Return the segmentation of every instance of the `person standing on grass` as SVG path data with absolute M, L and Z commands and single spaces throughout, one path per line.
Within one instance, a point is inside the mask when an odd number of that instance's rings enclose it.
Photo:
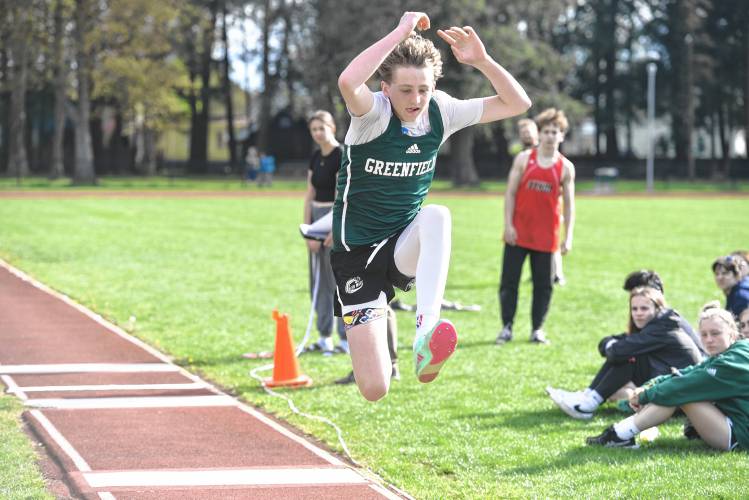
M 518 121 L 518 134 L 522 147 L 522 151 L 527 151 L 538 147 L 539 137 L 538 127 L 532 119 L 525 118 Z M 553 254 L 552 269 L 553 282 L 563 287 L 566 283 L 563 271 L 563 265 L 561 252 L 558 247 Z M 561 218 L 560 222 L 564 221 Z
M 308 120 L 308 127 L 313 140 L 318 147 L 313 154 L 309 164 L 303 216 L 304 224 L 310 224 L 331 212 L 335 196 L 337 174 L 341 163 L 342 148 L 335 136 L 336 126 L 331 114 L 323 109 L 314 112 Z M 324 354 L 331 354 L 335 352 L 348 353 L 349 349 L 343 322 L 340 318 L 336 320 L 334 313 L 334 302 L 335 280 L 330 263 L 330 249 L 332 245 L 332 232 L 327 235 L 324 241 L 305 239 L 309 252 L 311 290 L 314 290 L 316 274 L 318 291 L 315 305 L 316 323 L 320 340 L 309 345 L 304 352 L 320 351 Z M 339 345 L 334 348 L 332 334 L 334 323 L 340 340 Z
M 535 118 L 541 133 L 539 147 L 522 152 L 516 156 L 510 172 L 505 197 L 504 253 L 499 291 L 500 312 L 503 327 L 495 340 L 499 346 L 513 339 L 513 324 L 517 305 L 519 280 L 526 256 L 530 255 L 531 271 L 533 284 L 532 319 L 530 341 L 540 344 L 549 344 L 542 327 L 550 305 L 553 280 L 553 253 L 559 248 L 563 256 L 572 249 L 574 218 L 574 188 L 575 170 L 573 164 L 558 151 L 568 127 L 568 122 L 563 112 L 550 107 Z M 559 205 L 560 191 L 563 199 L 565 236 L 560 248 L 560 214 Z
M 386 336 L 386 305 L 394 295 L 394 286 L 407 290 L 415 283 L 417 290 L 416 330 L 414 345 L 415 371 L 421 383 L 433 381 L 457 345 L 457 333 L 451 322 L 440 319 L 440 308 L 446 283 L 451 243 L 451 220 L 447 207 L 432 205 L 420 207 L 432 183 L 438 149 L 452 133 L 476 123 L 487 123 L 524 113 L 530 105 L 527 95 L 515 79 L 488 55 L 477 33 L 470 27 L 454 27 L 436 32 L 448 44 L 457 60 L 482 72 L 498 94 L 492 97 L 460 100 L 434 89 L 442 71 L 441 55 L 431 42 L 414 32 L 430 28 L 429 16 L 420 12 L 405 12 L 396 28 L 355 57 L 339 76 L 338 84 L 352 118 L 345 140 L 344 159 L 338 180 L 338 192 L 333 212 L 334 244 L 331 260 L 337 283 L 337 314 L 343 315 L 350 347 L 354 374 L 359 390 L 367 400 L 375 401 L 385 396 L 389 389 L 391 367 Z M 381 91 L 374 93 L 365 85 L 376 71 L 381 77 Z
M 635 436 L 645 430 L 665 422 L 680 408 L 691 422 L 700 438 L 711 447 L 723 451 L 731 451 L 740 448 L 749 451 L 749 340 L 738 340 L 738 332 L 733 316 L 715 301 L 703 307 L 699 321 L 699 329 L 702 340 L 710 357 L 699 364 L 681 369 L 674 369 L 671 374 L 664 375 L 635 390 L 630 399 L 630 404 L 637 413 L 607 428 L 599 435 L 586 438 L 586 444 L 593 446 L 620 447 L 632 448 L 637 447 Z
M 532 119 L 524 118 L 519 120 L 517 124 L 518 134 L 522 147 L 522 151 L 527 151 L 538 146 L 538 141 L 539 137 L 537 125 Z

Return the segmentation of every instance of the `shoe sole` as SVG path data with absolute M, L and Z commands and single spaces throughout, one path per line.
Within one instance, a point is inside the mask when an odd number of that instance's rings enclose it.
M 612 443 L 601 444 L 597 442 L 586 439 L 586 444 L 589 446 L 600 446 L 606 448 L 634 449 L 640 449 L 640 444 L 636 443 L 632 445 L 628 445 L 625 443 L 618 444 Z
M 422 363 L 422 369 L 417 372 L 417 378 L 422 383 L 428 383 L 434 380 L 438 375 L 443 365 L 455 351 L 457 343 L 457 333 L 453 324 L 446 320 L 441 320 L 429 334 L 428 334 L 424 344 L 428 346 L 428 349 L 421 349 L 424 353 L 420 352 L 419 355 L 423 356 Z

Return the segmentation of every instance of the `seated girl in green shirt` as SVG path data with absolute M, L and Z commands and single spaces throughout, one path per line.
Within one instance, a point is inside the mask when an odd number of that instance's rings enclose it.
M 673 373 L 655 378 L 634 392 L 630 399 L 630 404 L 637 413 L 609 427 L 600 435 L 587 438 L 587 444 L 614 447 L 637 447 L 634 437 L 642 431 L 665 422 L 673 415 L 677 408 L 681 408 L 689 419 L 699 435 L 708 445 L 719 450 L 728 451 L 738 448 L 749 449 L 749 340 L 740 340 L 738 329 L 731 313 L 721 308 L 719 302 L 715 301 L 704 306 L 699 319 L 700 337 L 710 357 L 701 363 L 680 370 L 672 369 Z

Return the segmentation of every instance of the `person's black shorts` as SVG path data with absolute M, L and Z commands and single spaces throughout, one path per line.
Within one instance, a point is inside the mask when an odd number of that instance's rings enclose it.
M 397 268 L 394 261 L 394 255 L 395 245 L 402 230 L 393 235 L 383 244 L 374 244 L 370 246 L 353 247 L 350 251 L 331 251 L 331 264 L 336 281 L 336 288 L 334 300 L 334 311 L 336 316 L 342 317 L 341 305 L 354 305 L 366 303 L 376 300 L 380 296 L 380 292 L 384 292 L 388 303 L 395 297 L 394 287 L 407 291 L 411 289 L 414 283 L 414 278 L 402 274 Z

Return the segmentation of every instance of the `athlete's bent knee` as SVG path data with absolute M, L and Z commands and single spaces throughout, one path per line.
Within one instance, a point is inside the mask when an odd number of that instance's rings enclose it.
M 389 390 L 389 385 L 385 382 L 364 382 L 358 385 L 360 392 L 364 398 L 371 402 L 375 402 L 385 397 Z

